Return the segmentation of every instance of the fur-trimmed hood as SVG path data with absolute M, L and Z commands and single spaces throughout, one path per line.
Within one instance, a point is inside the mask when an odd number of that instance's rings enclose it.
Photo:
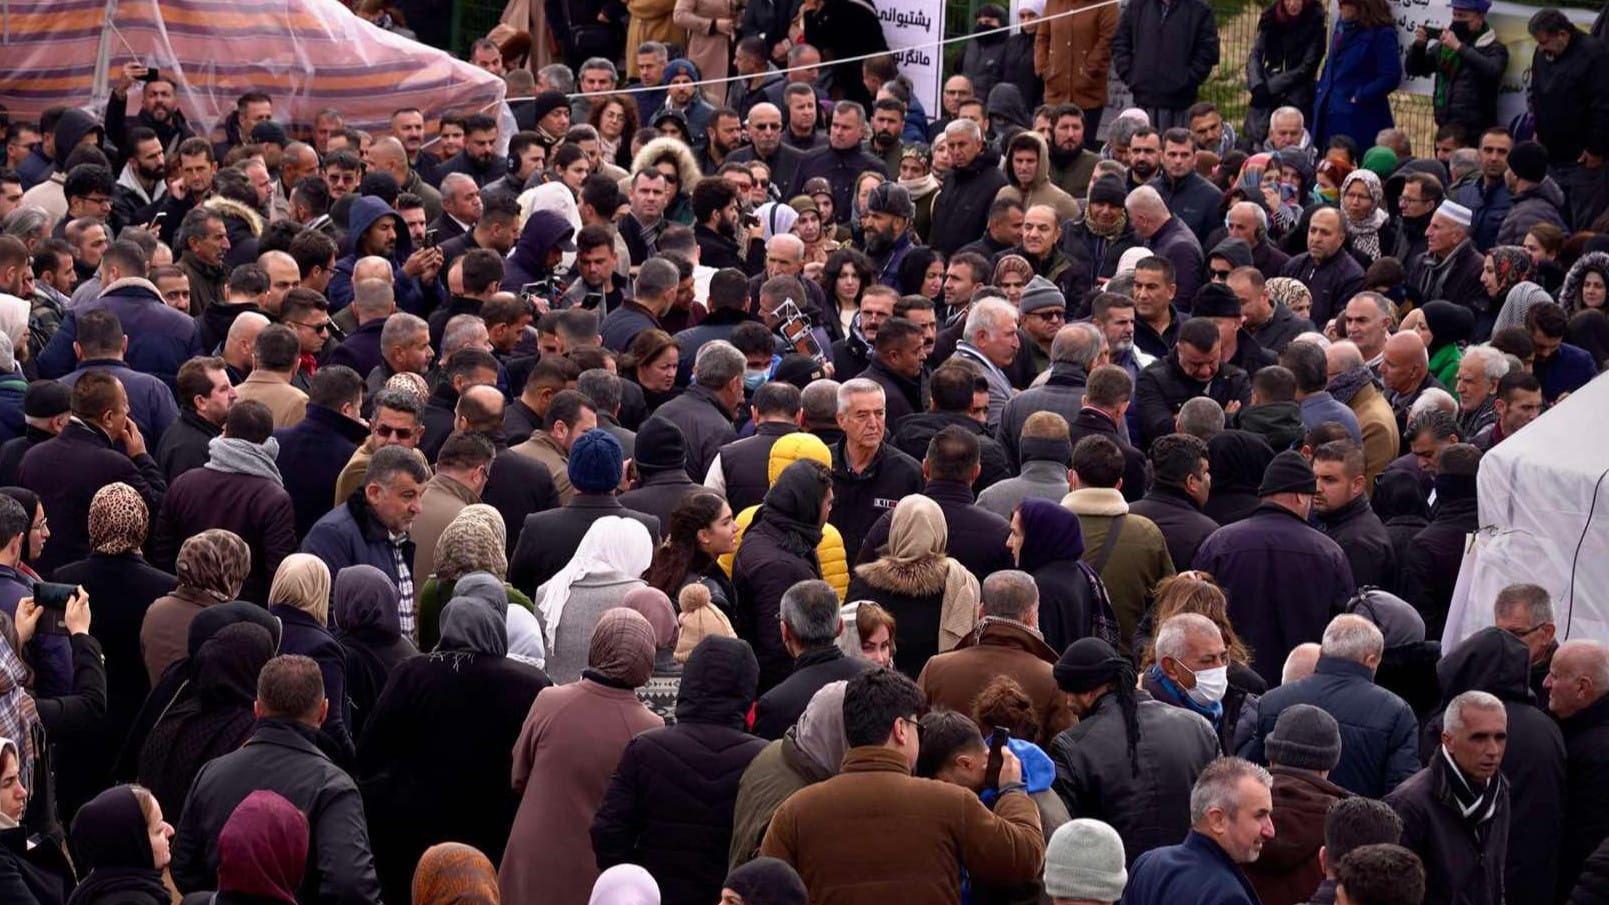
M 635 173 L 646 167 L 651 166 L 662 159 L 672 159 L 677 167 L 680 180 L 677 193 L 690 195 L 693 186 L 701 177 L 701 171 L 690 147 L 678 139 L 666 136 L 654 139 L 646 144 L 632 160 L 631 172 Z
M 265 227 L 265 222 L 261 214 L 244 204 L 228 198 L 214 197 L 203 202 L 204 208 L 223 217 L 233 217 L 246 223 L 253 237 L 260 238 Z
M 941 593 L 945 587 L 947 573 L 946 556 L 937 555 L 914 560 L 897 560 L 885 557 L 856 567 L 855 574 L 878 588 L 907 596 L 916 597 Z

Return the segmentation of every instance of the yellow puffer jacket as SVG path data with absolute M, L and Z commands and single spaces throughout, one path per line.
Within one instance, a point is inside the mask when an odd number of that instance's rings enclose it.
M 831 468 L 831 453 L 826 444 L 813 434 L 798 432 L 780 437 L 772 447 L 768 462 L 768 481 L 772 484 L 787 466 L 800 459 L 813 459 Z M 824 525 L 822 539 L 817 548 L 817 555 L 823 579 L 833 587 L 842 602 L 846 597 L 849 580 L 849 568 L 842 536 L 833 525 Z M 741 545 L 742 537 L 759 506 L 750 506 L 736 516 L 738 528 L 737 543 L 733 553 L 719 558 L 719 563 L 729 576 L 732 572 L 736 551 Z

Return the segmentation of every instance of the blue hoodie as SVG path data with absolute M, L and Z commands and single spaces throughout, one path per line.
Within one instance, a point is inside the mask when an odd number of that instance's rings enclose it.
M 539 210 L 532 213 L 525 224 L 513 252 L 505 262 L 505 276 L 501 287 L 504 291 L 519 292 L 525 284 L 542 280 L 553 274 L 546 264 L 547 251 L 573 237 L 574 229 L 563 215 L 551 210 Z
M 382 217 L 393 217 L 396 233 L 396 244 L 391 260 L 398 309 L 424 318 L 441 299 L 440 275 L 428 285 L 422 285 L 419 279 L 402 274 L 402 263 L 414 252 L 405 221 L 380 198 L 365 195 L 354 200 L 348 215 L 349 228 L 345 244 L 345 255 L 338 262 L 326 292 L 332 314 L 345 308 L 353 299 L 352 275 L 357 261 L 361 256 L 360 239 Z

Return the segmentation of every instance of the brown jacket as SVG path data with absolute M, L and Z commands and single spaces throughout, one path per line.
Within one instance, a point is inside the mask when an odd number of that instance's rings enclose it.
M 302 421 L 305 416 L 308 397 L 306 393 L 289 384 L 288 379 L 260 369 L 254 369 L 237 388 L 239 400 L 255 400 L 267 406 L 273 415 L 275 430 L 294 426 Z
M 1306 902 L 1324 878 L 1317 854 L 1323 843 L 1324 818 L 1330 805 L 1340 799 L 1352 797 L 1350 793 L 1310 771 L 1271 765 L 1273 816 L 1276 836 L 1266 843 L 1258 861 L 1241 865 L 1264 905 L 1295 905 Z
M 1115 5 L 1106 5 L 1090 13 L 1067 16 L 1044 22 L 1038 27 L 1035 37 L 1034 68 L 1044 81 L 1044 102 L 1048 104 L 1073 103 L 1084 109 L 1101 108 L 1106 104 L 1111 56 L 1111 43 L 1119 22 L 1119 11 Z M 1048 0 L 1044 12 L 1047 18 L 1075 9 L 1096 5 L 1096 0 Z
M 198 612 L 217 601 L 181 587 L 155 601 L 146 611 L 142 621 L 140 639 L 142 655 L 150 683 L 154 687 L 168 666 L 189 656 L 188 635 L 190 624 Z
M 1034 703 L 1040 725 L 1040 738 L 1032 740 L 1047 749 L 1056 735 L 1073 724 L 1074 718 L 1052 674 L 1057 655 L 1036 632 L 1019 623 L 1002 619 L 987 617 L 952 650 L 929 659 L 917 681 L 931 705 L 971 715 L 975 698 L 996 676 L 1005 675 L 1015 680 Z
M 1358 420 L 1363 439 L 1365 458 L 1365 491 L 1371 495 L 1376 478 L 1396 456 L 1399 450 L 1399 433 L 1393 411 L 1385 396 L 1370 382 L 1364 385 L 1352 398 L 1348 404 Z
M 904 753 L 880 746 L 860 746 L 847 752 L 840 775 L 797 792 L 779 807 L 761 844 L 760 855 L 783 859 L 800 872 L 814 905 L 886 905 L 891 902 L 919 902 L 925 905 L 960 905 L 960 872 L 964 866 L 975 883 L 1008 888 L 1037 880 L 1043 864 L 1044 847 L 1037 805 L 1022 791 L 1007 792 L 998 799 L 993 814 L 971 791 L 955 785 L 911 777 Z M 888 827 L 892 832 L 867 832 L 869 827 Z
M 648 40 L 669 44 L 686 46 L 687 42 L 687 31 L 673 23 L 674 0 L 628 0 L 626 5 L 629 13 L 626 47 L 633 51 L 626 56 L 628 78 L 633 79 L 640 77 L 636 63 L 635 49 Z
M 479 502 L 479 495 L 461 482 L 443 474 L 437 474 L 427 482 L 421 495 L 421 511 L 412 524 L 409 534 L 415 545 L 415 556 L 412 573 L 419 582 L 435 572 L 435 548 L 440 535 L 457 514 L 468 505 Z
M 338 506 L 345 502 L 359 489 L 365 485 L 368 465 L 374 453 L 372 438 L 359 445 L 338 476 L 336 484 L 332 507 Z M 422 452 L 414 449 L 416 456 L 429 468 L 430 464 Z
M 575 496 L 575 490 L 568 477 L 567 454 L 550 435 L 543 430 L 532 434 L 529 439 L 511 448 L 513 452 L 528 456 L 540 462 L 547 467 L 552 477 L 562 505 L 568 505 Z M 513 531 L 517 532 L 519 526 L 510 526 Z

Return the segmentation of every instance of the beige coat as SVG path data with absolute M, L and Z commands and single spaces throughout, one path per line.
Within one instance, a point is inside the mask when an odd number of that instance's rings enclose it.
M 729 73 L 728 65 L 732 50 L 732 38 L 715 30 L 715 22 L 719 19 L 730 19 L 735 29 L 739 15 L 732 0 L 675 0 L 672 22 L 677 28 L 686 29 L 688 37 L 687 56 L 697 68 L 702 78 L 707 80 L 725 78 Z M 702 89 L 706 99 L 712 104 L 722 104 L 727 85 L 711 85 Z
M 1044 100 L 1046 104 L 1073 103 L 1084 109 L 1101 108 L 1106 104 L 1111 57 L 1111 42 L 1119 23 L 1119 11 L 1116 5 L 1105 5 L 1091 12 L 1041 22 L 1035 34 L 1034 68 L 1044 81 Z M 1046 18 L 1069 11 L 1095 5 L 1098 0 L 1048 0 L 1044 9 Z
M 412 575 L 417 576 L 428 576 L 435 573 L 435 551 L 438 539 L 449 523 L 468 505 L 479 502 L 479 495 L 464 484 L 446 475 L 437 474 L 427 482 L 421 496 L 421 510 L 408 532 L 416 547 Z
M 540 431 L 532 434 L 528 440 L 511 448 L 513 452 L 528 456 L 540 462 L 547 467 L 552 477 L 562 505 L 566 505 L 574 498 L 575 490 L 568 477 L 567 454 L 549 434 Z
M 638 78 L 635 49 L 646 41 L 657 41 L 669 44 L 684 45 L 688 42 L 685 28 L 678 27 L 673 19 L 676 0 L 628 0 L 627 5 L 630 16 L 627 33 L 626 48 L 627 75 L 630 80 Z
M 239 401 L 253 400 L 263 403 L 272 413 L 276 430 L 294 426 L 305 418 L 308 397 L 306 393 L 290 384 L 288 376 L 280 376 L 259 368 L 252 371 L 237 389 Z
M 1363 439 L 1365 458 L 1365 491 L 1371 495 L 1376 478 L 1396 456 L 1399 450 L 1399 434 L 1395 418 L 1389 403 L 1372 383 L 1367 383 L 1350 399 L 1349 406 L 1357 417 Z
M 590 834 L 593 819 L 624 749 L 636 734 L 663 726 L 663 720 L 648 710 L 632 690 L 613 688 L 586 680 L 544 689 L 531 708 L 514 749 L 512 784 L 521 797 L 499 874 L 502 905 L 587 905 L 598 872 Z

